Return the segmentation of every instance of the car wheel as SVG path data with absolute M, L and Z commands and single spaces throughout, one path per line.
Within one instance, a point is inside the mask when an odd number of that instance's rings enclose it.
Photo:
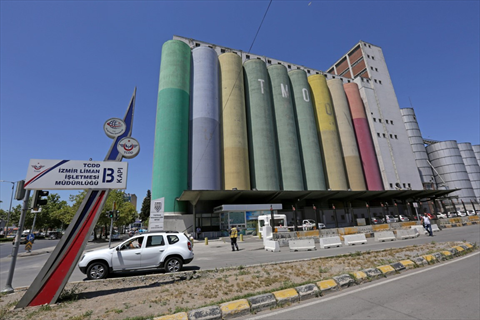
M 88 266 L 87 271 L 87 275 L 88 279 L 93 280 L 99 279 L 103 279 L 107 278 L 108 274 L 108 269 L 107 265 L 103 262 L 93 262 Z
M 168 258 L 165 264 L 165 271 L 169 273 L 172 272 L 177 272 L 181 270 L 183 264 L 181 259 L 177 257 L 170 257 L 172 258 Z

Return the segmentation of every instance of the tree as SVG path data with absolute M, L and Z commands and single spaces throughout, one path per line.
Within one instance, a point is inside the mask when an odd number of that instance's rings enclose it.
M 151 196 L 151 191 L 149 190 L 147 190 L 147 194 L 145 198 L 143 200 L 140 214 L 140 218 L 142 221 L 143 222 L 147 222 L 150 216 L 150 212 Z

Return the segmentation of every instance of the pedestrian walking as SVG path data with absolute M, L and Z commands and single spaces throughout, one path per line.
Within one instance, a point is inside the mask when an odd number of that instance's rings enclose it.
M 235 251 L 235 247 L 236 248 L 238 252 L 239 250 L 237 243 L 238 230 L 237 229 L 235 226 L 232 226 L 231 230 L 230 228 L 230 235 L 232 251 Z
M 423 216 L 421 221 L 426 231 L 428 231 L 429 235 L 429 236 L 433 236 L 433 234 L 430 219 L 427 214 L 426 211 Z
M 198 227 L 196 229 L 197 240 L 200 240 L 201 233 L 201 229 L 202 228 Z

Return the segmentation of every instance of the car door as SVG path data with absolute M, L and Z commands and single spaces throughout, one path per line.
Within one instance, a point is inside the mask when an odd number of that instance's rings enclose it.
M 162 258 L 162 256 L 167 246 L 163 235 L 148 235 L 145 247 L 142 252 L 141 267 L 144 268 L 151 268 L 158 267 Z
M 117 271 L 124 270 L 140 269 L 141 263 L 142 252 L 144 245 L 144 236 L 139 236 L 128 240 L 120 245 L 116 249 L 112 255 L 112 268 Z

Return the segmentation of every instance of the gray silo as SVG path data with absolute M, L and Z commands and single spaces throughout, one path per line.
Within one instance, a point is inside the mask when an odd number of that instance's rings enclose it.
M 473 145 L 472 148 L 475 154 L 475 156 L 480 167 L 480 145 Z
M 414 153 L 416 163 L 424 188 L 428 189 L 429 188 L 428 184 L 431 184 L 434 180 L 434 173 L 428 161 L 428 157 L 424 142 L 421 133 L 413 108 L 404 108 L 400 109 L 407 132 L 413 153 Z
M 468 202 L 471 200 L 475 200 L 475 194 L 471 183 L 461 154 L 456 141 L 451 140 L 432 144 L 426 147 L 426 150 L 431 163 L 438 173 L 435 177 L 436 183 L 441 187 L 444 183 L 448 189 L 462 189 L 449 195 L 452 197 L 458 197 L 458 200 L 462 200 Z
M 458 147 L 462 156 L 470 181 L 472 185 L 477 201 L 480 201 L 480 166 L 478 162 L 473 149 L 471 143 L 458 143 Z

